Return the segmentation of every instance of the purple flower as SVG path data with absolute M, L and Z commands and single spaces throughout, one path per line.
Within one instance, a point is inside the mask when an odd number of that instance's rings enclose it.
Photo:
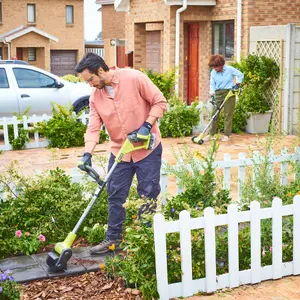
M 174 213 L 175 211 L 174 207 L 173 209 L 172 207 L 171 212 Z
M 200 210 L 200 207 L 198 206 L 195 207 L 197 208 L 195 209 Z
M 9 276 L 8 278 L 11 282 L 12 280 L 13 282 L 14 278 L 13 276 Z
M 0 285 L 0 295 L 2 293 L 3 289 Z

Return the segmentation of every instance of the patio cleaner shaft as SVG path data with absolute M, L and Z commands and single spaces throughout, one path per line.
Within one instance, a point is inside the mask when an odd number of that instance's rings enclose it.
M 156 138 L 155 134 L 151 134 L 147 140 L 141 143 L 137 137 L 137 133 L 133 132 L 127 136 L 126 140 L 116 156 L 115 161 L 113 165 L 103 181 L 100 178 L 99 174 L 91 167 L 86 165 L 81 169 L 86 172 L 98 183 L 98 187 L 93 196 L 90 202 L 83 213 L 73 230 L 68 234 L 64 241 L 56 244 L 53 251 L 48 253 L 46 262 L 50 268 L 54 272 L 59 272 L 65 270 L 67 267 L 67 263 L 72 256 L 72 252 L 71 247 L 76 238 L 76 234 L 85 219 L 90 211 L 95 202 L 100 195 L 104 189 L 108 181 L 115 169 L 118 163 L 120 163 L 125 154 L 141 149 L 153 149 L 155 145 Z M 133 143 L 140 143 L 134 145 Z

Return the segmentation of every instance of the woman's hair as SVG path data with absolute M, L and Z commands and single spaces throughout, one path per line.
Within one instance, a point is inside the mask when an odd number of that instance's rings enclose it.
M 86 68 L 91 73 L 98 74 L 98 69 L 101 67 L 105 72 L 109 71 L 109 67 L 106 64 L 102 57 L 98 56 L 98 55 L 91 52 L 89 52 L 84 56 L 78 64 L 75 69 L 77 73 L 82 73 Z
M 225 64 L 225 60 L 223 56 L 221 55 L 211 55 L 210 59 L 209 60 L 208 66 L 211 68 L 215 67 L 224 66 Z

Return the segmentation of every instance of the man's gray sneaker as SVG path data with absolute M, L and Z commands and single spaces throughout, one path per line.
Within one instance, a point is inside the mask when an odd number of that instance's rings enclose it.
M 104 240 L 99 244 L 95 246 L 90 248 L 90 253 L 93 255 L 105 254 L 106 253 L 112 251 L 120 250 L 120 246 L 121 240 L 111 240 L 108 239 Z

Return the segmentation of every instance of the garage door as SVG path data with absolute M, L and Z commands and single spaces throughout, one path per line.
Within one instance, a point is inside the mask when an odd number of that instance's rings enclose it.
M 151 70 L 155 72 L 160 72 L 161 56 L 161 32 L 159 31 L 147 31 L 146 34 L 146 68 Z
M 65 50 L 51 50 L 51 73 L 52 73 L 58 76 L 63 76 L 67 74 L 71 74 L 75 75 L 75 69 L 77 61 L 77 51 Z

